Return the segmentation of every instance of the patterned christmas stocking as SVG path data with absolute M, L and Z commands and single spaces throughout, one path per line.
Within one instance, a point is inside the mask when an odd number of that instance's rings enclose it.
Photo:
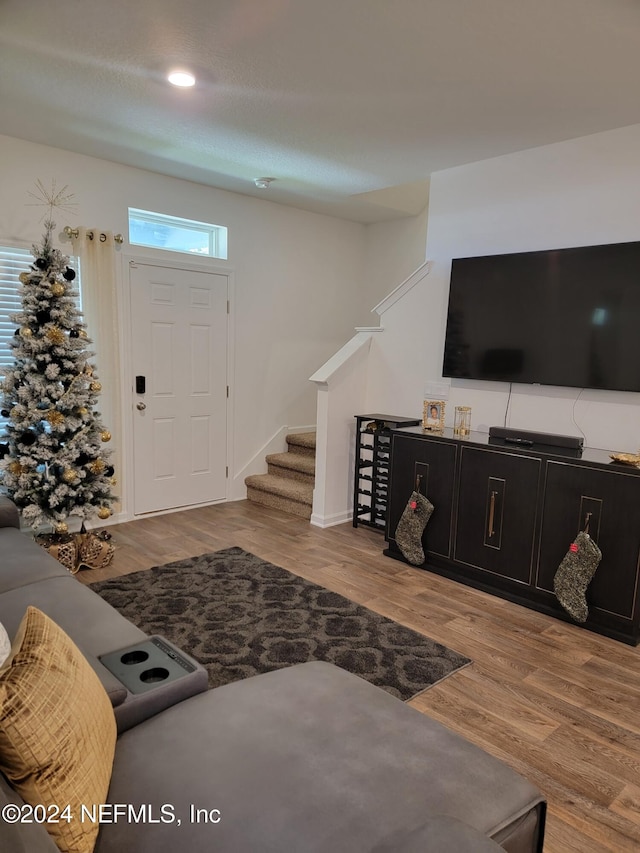
M 414 490 L 405 508 L 396 529 L 395 538 L 402 554 L 409 563 L 416 566 L 424 564 L 425 556 L 422 546 L 422 534 L 434 510 L 434 506 L 425 496 Z
M 588 616 L 588 607 L 586 599 L 586 590 L 593 577 L 602 557 L 600 549 L 587 533 L 579 532 L 556 572 L 554 579 L 554 592 L 559 602 L 569 615 L 577 622 L 584 623 Z

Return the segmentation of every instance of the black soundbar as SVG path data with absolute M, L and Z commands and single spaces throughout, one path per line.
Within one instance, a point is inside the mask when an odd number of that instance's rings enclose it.
M 561 447 L 582 451 L 584 445 L 584 441 L 582 437 L 536 432 L 504 427 L 494 426 L 489 428 L 489 434 L 490 438 L 502 439 L 507 443 L 523 446 L 544 445 L 548 446 Z

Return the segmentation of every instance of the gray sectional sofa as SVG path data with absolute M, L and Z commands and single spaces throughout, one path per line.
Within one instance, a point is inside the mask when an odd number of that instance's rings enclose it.
M 111 699 L 119 731 L 108 797 L 109 804 L 131 805 L 142 820 L 125 817 L 102 823 L 94 853 L 166 853 L 215 850 L 219 853 L 297 853 L 347 853 L 431 851 L 435 853 L 488 853 L 502 849 L 514 853 L 540 853 L 544 842 L 545 799 L 535 787 L 498 760 L 378 688 L 334 666 L 318 662 L 302 664 L 207 691 L 205 670 L 190 659 L 189 673 L 169 684 L 159 684 L 141 695 L 130 692 L 98 659 L 149 639 L 69 573 L 19 529 L 17 513 L 10 501 L 0 496 L 0 621 L 13 637 L 28 605 L 35 605 L 60 625 L 87 657 Z M 0 849 L 5 853 L 56 853 L 56 846 L 41 824 L 10 824 L 0 818 Z M 0 806 L 23 802 L 0 774 Z

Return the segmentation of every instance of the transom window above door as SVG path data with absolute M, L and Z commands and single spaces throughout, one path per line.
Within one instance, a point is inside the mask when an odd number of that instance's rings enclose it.
M 220 259 L 227 259 L 227 228 L 223 226 L 191 220 L 139 209 L 128 208 L 129 224 L 129 244 Z

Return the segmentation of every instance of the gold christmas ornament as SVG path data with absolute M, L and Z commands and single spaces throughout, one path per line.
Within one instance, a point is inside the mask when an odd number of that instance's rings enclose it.
M 20 330 L 20 335 L 25 338 L 30 338 L 33 334 L 31 329 L 28 327 L 22 327 Z
M 111 433 L 107 430 L 103 430 L 101 434 L 101 438 L 102 442 L 106 442 L 110 441 L 112 437 Z
M 13 475 L 17 477 L 21 474 L 23 470 L 22 466 L 19 462 L 15 461 L 10 463 L 7 470 Z
M 82 417 L 83 417 L 88 413 L 88 409 L 85 407 L 79 407 L 77 410 L 77 414 Z
M 95 459 L 90 463 L 89 468 L 91 472 L 97 475 L 103 472 L 105 467 L 105 462 L 101 459 Z
M 57 297 L 63 296 L 65 292 L 65 288 L 63 284 L 59 282 L 55 282 L 51 284 L 50 289 L 52 294 Z
M 108 481 L 110 485 L 115 487 L 117 484 L 117 479 L 115 476 L 111 478 Z
M 63 423 L 65 419 L 64 415 L 56 410 L 50 410 L 45 414 L 44 419 L 52 426 L 59 426 Z
M 103 507 L 105 506 L 99 508 L 97 514 L 100 519 L 105 519 L 109 518 L 111 514 L 111 510 L 107 507 Z
M 79 337 L 83 338 L 87 338 L 87 333 L 84 329 L 80 329 L 79 332 Z
M 71 483 L 77 478 L 77 474 L 75 470 L 71 469 L 65 469 L 62 475 L 62 479 L 67 483 Z
M 27 284 L 30 280 L 30 274 L 27 272 L 21 272 L 19 276 L 19 280 L 23 285 Z
M 89 376 L 92 376 L 94 371 L 93 370 L 92 366 L 90 364 L 86 364 L 84 368 L 84 373 Z
M 55 533 L 58 534 L 63 534 L 68 532 L 68 525 L 64 522 L 60 522 L 55 525 Z
M 97 392 L 101 391 L 102 387 L 101 383 L 97 381 L 92 381 L 94 382 L 91 382 L 89 387 L 92 392 Z
M 64 332 L 58 327 L 55 326 L 48 329 L 45 334 L 47 338 L 51 343 L 55 345 L 59 345 L 63 343 L 65 339 Z

